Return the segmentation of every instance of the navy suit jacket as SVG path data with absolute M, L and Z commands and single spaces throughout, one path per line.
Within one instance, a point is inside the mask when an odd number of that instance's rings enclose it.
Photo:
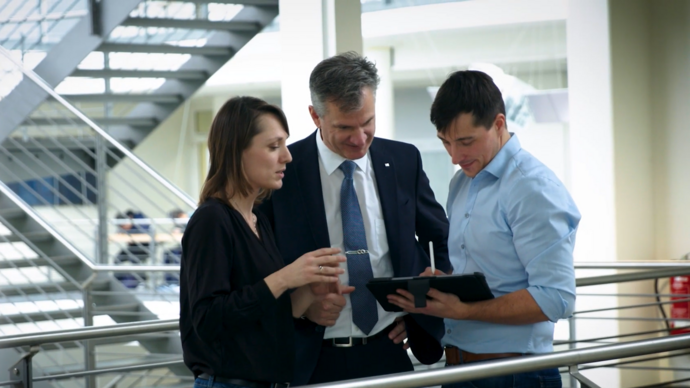
M 447 242 L 448 236 L 448 220 L 442 207 L 435 199 L 422 165 L 420 153 L 413 145 L 395 141 L 374 138 L 369 150 L 379 195 L 391 258 L 395 276 L 418 276 L 430 263 L 428 252 L 429 240 L 434 242 L 436 267 L 445 272 L 450 272 L 451 266 L 448 256 Z M 272 197 L 260 205 L 261 211 L 265 213 L 273 227 L 276 243 L 287 265 L 305 253 L 321 248 L 330 247 L 330 242 L 321 185 L 316 139 L 317 132 L 289 146 L 294 161 L 287 165 L 282 188 L 273 192 Z M 405 316 L 408 340 L 414 355 L 423 363 L 432 364 L 440 359 L 443 351 L 439 343 L 444 331 L 444 320 L 424 315 L 412 314 Z M 325 328 L 305 319 L 296 319 L 296 360 L 294 385 L 307 384 L 315 368 L 321 348 Z

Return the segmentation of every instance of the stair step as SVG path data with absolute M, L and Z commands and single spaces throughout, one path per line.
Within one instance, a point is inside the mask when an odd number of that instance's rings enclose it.
M 27 215 L 24 212 L 21 208 L 18 207 L 14 208 L 8 208 L 0 209 L 0 216 L 8 220 L 13 219 L 22 218 Z
M 135 313 L 139 312 L 141 304 L 140 302 L 134 302 L 130 303 L 118 304 L 99 306 L 92 310 L 95 314 L 117 315 L 123 312 Z
M 123 125 L 147 127 L 153 127 L 157 126 L 158 122 L 155 118 L 120 117 L 119 117 L 111 117 L 107 118 L 90 118 L 98 124 L 105 126 L 110 125 Z M 30 118 L 22 124 L 24 125 L 33 126 L 52 126 L 56 125 L 61 126 L 85 125 L 78 119 L 51 118 Z
M 45 231 L 32 231 L 30 232 L 26 232 L 22 233 L 23 237 L 34 243 L 37 243 L 49 241 L 53 239 L 53 236 L 49 232 Z M 9 242 L 23 242 L 23 239 L 16 235 L 13 234 L 8 236 L 4 236 L 3 240 L 5 239 Z
M 14 296 L 25 295 L 48 294 L 59 294 L 61 298 L 63 290 L 66 292 L 81 291 L 81 289 L 73 283 L 64 281 L 66 282 L 38 283 L 26 283 L 22 284 L 0 285 L 0 295 L 3 295 L 5 298 Z M 92 284 L 93 290 L 108 290 L 109 288 L 110 279 L 105 278 L 95 280 Z
M 208 56 L 231 56 L 234 54 L 234 50 L 229 47 L 208 46 L 200 47 L 193 47 L 177 46 L 162 44 L 151 45 L 147 44 L 133 44 L 111 43 L 104 43 L 96 50 L 104 52 L 121 52 L 134 53 L 179 54 L 199 55 Z
M 161 103 L 179 104 L 183 102 L 183 96 L 176 94 L 155 94 L 91 94 L 69 95 L 63 95 L 63 97 L 73 102 L 111 102 L 134 103 L 146 102 Z
M 3 314 L 0 320 L 0 324 L 7 324 L 11 323 L 16 324 L 45 321 L 49 321 L 61 319 L 81 318 L 83 315 L 83 309 L 79 308 L 73 308 L 75 309 L 54 310 L 38 312 L 9 314 Z
M 43 266 L 52 266 L 52 264 L 47 260 L 41 257 L 35 258 L 28 258 L 21 260 L 4 260 L 0 259 L 0 269 L 11 268 L 21 268 Z M 73 255 L 64 255 L 62 256 L 53 256 L 49 257 L 56 265 L 62 267 L 78 264 L 82 261 L 77 257 Z
M 197 80 L 206 80 L 209 76 L 205 71 L 185 70 L 168 71 L 146 70 L 115 70 L 111 69 L 105 70 L 80 70 L 78 69 L 73 72 L 71 76 L 76 77 L 107 78 L 159 78 L 174 79 Z
M 223 30 L 233 32 L 258 32 L 260 28 L 259 24 L 255 22 L 241 21 L 213 21 L 197 19 L 179 19 L 157 18 L 149 18 L 129 17 L 123 21 L 122 26 L 153 27 L 165 28 L 188 29 L 213 30 Z

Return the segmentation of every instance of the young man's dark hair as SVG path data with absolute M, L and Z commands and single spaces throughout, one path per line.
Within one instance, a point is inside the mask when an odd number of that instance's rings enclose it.
M 501 113 L 505 115 L 505 105 L 500 91 L 490 76 L 482 72 L 469 70 L 454 72 L 440 87 L 431 108 L 430 119 L 440 133 L 445 134 L 456 117 L 463 113 L 471 113 L 474 118 L 474 125 L 488 128 L 492 126 L 497 114 Z

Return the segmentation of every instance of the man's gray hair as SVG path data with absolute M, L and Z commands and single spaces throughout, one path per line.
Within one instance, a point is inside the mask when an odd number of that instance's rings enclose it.
M 362 91 L 363 87 L 369 87 L 375 95 L 379 80 L 376 67 L 373 63 L 355 52 L 351 51 L 323 60 L 315 67 L 311 74 L 309 82 L 312 104 L 317 114 L 322 118 L 326 113 L 326 102 L 333 102 L 342 112 L 350 112 L 360 109 L 362 105 Z

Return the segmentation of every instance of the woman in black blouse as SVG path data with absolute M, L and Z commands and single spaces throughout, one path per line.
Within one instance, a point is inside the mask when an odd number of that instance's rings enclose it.
M 229 100 L 216 115 L 209 135 L 210 169 L 202 190 L 199 207 L 188 222 L 182 241 L 182 252 L 180 284 L 180 329 L 185 363 L 195 375 L 195 387 L 279 387 L 291 381 L 294 361 L 293 326 L 292 318 L 301 316 L 314 299 L 320 288 L 337 281 L 337 275 L 344 271 L 337 266 L 346 259 L 336 255 L 339 249 L 325 248 L 306 254 L 286 267 L 276 246 L 270 226 L 264 216 L 254 211 L 254 206 L 276 189 L 281 188 L 283 172 L 292 158 L 286 146 L 288 128 L 285 116 L 279 108 L 252 97 L 238 97 Z

